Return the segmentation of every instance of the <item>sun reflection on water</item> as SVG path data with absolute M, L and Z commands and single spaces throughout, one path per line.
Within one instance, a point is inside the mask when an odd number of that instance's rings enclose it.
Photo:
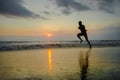
M 52 72 L 52 49 L 49 49 L 47 50 L 48 54 L 48 63 L 50 75 Z

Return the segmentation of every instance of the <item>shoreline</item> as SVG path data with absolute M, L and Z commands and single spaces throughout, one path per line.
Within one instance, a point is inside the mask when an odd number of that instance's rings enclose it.
M 54 48 L 70 48 L 74 47 L 75 49 L 75 47 L 84 48 L 89 48 L 89 45 L 87 44 L 38 44 L 34 45 L 35 44 L 31 45 L 3 45 L 1 46 L 0 44 L 0 52 L 3 51 L 13 51 L 26 50 L 40 49 Z M 98 48 L 111 47 L 120 47 L 120 44 L 92 44 L 92 48 Z

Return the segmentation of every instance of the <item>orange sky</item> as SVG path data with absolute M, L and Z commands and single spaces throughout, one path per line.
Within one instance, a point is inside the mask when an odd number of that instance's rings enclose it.
M 5 10 L 3 11 L 4 12 L 0 11 L 0 36 L 28 36 L 43 37 L 41 36 L 47 37 L 48 33 L 53 34 L 50 36 L 56 38 L 60 37 L 61 39 L 61 40 L 66 38 L 69 37 L 68 39 L 74 40 L 75 39 L 76 40 L 77 38 L 75 37 L 78 32 L 79 34 L 78 25 L 78 21 L 82 19 L 83 23 L 88 31 L 88 35 L 90 36 L 90 39 L 97 39 L 99 38 L 93 36 L 99 35 L 101 38 L 102 39 L 107 39 L 107 35 L 112 35 L 119 35 L 118 29 L 120 28 L 120 12 L 118 8 L 118 2 L 114 1 L 110 3 L 106 1 L 101 1 L 101 4 L 107 3 L 101 7 L 106 8 L 106 10 L 99 9 L 99 6 L 102 6 L 97 3 L 99 1 L 95 0 L 95 2 L 96 3 L 92 5 L 91 6 L 89 1 L 85 0 L 83 2 L 79 2 L 75 0 L 71 0 L 67 1 L 66 5 L 62 5 L 66 2 L 63 0 L 56 0 L 50 1 L 46 0 L 42 0 L 42 4 L 41 1 L 24 0 L 23 3 L 21 3 L 13 0 L 10 2 L 4 2 L 3 0 L 3 6 Z M 19 8 L 12 12 L 11 7 L 15 7 L 17 3 L 18 4 Z M 113 6 L 112 8 L 107 7 L 110 5 L 114 5 Z M 5 5 L 7 5 L 8 8 L 9 6 L 9 10 L 7 9 Z M 23 12 L 23 10 L 26 10 L 27 13 Z M 13 13 L 17 11 L 19 12 L 17 13 Z M 113 38 L 111 37 L 111 39 L 115 39 Z M 81 5 L 84 4 L 85 6 Z M 99 5 L 95 5 L 95 4 L 97 4 Z M 109 13 L 108 11 L 109 9 Z M 106 32 L 105 30 L 106 28 Z M 117 40 L 117 36 L 116 37 Z

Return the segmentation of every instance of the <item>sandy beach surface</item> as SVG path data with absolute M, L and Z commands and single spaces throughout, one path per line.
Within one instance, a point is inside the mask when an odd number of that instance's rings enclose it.
M 57 48 L 39 49 L 30 50 L 12 51 L 4 51 L 0 52 L 0 80 L 120 80 L 120 47 L 116 47 L 92 48 L 91 50 L 87 48 L 72 47 L 70 48 Z

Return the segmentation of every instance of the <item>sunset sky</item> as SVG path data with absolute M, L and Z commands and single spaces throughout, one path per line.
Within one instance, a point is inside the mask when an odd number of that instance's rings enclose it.
M 78 40 L 76 36 L 77 33 L 79 33 L 78 26 L 78 22 L 79 20 L 83 21 L 83 23 L 88 31 L 88 35 L 90 40 L 116 40 L 120 39 L 119 34 L 120 36 L 120 0 L 0 0 L 0 41 L 11 40 L 32 40 L 43 41 L 49 38 L 51 38 L 51 40 Z

